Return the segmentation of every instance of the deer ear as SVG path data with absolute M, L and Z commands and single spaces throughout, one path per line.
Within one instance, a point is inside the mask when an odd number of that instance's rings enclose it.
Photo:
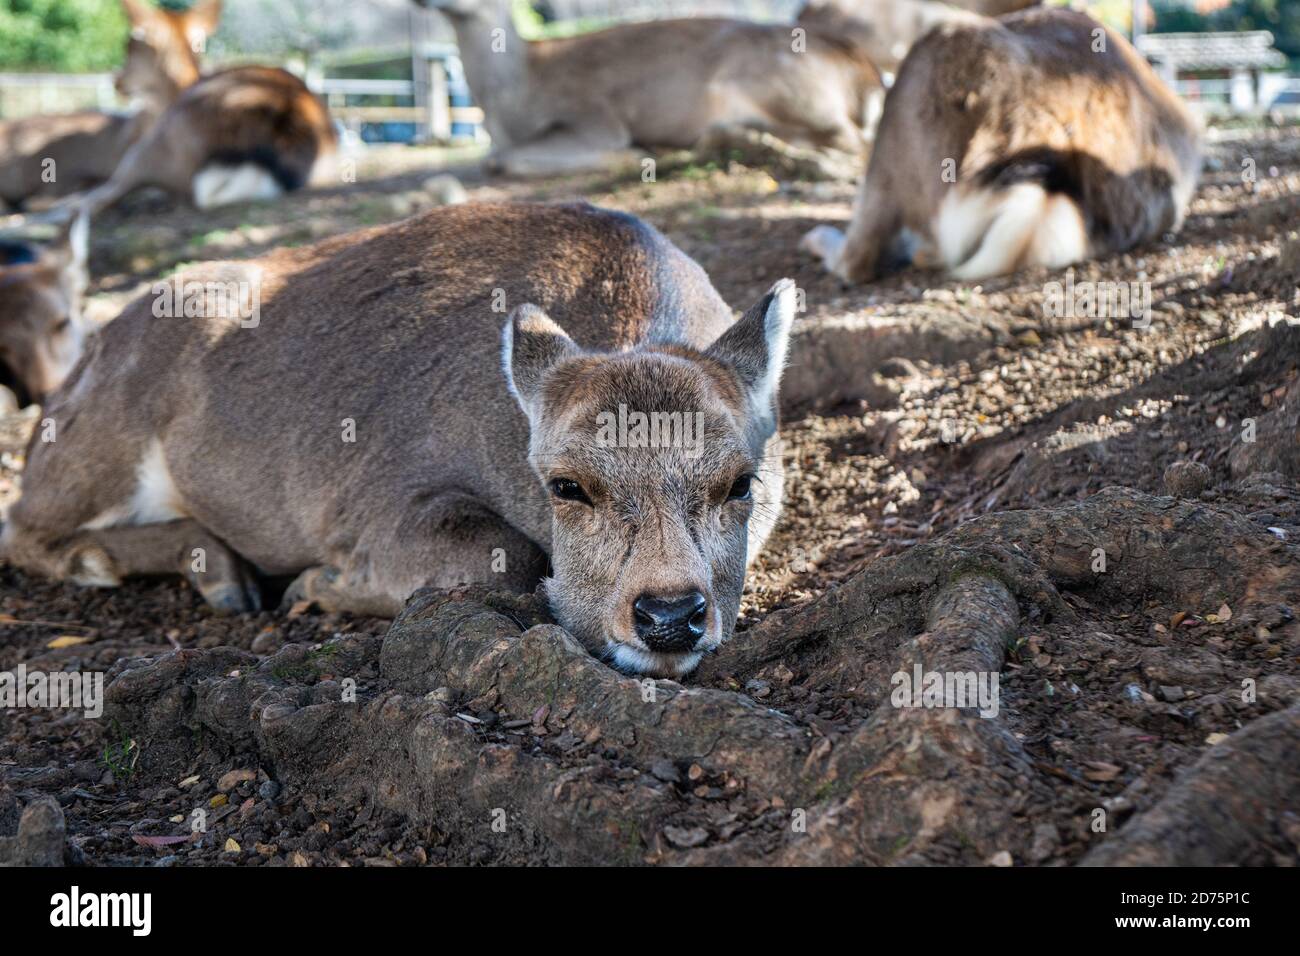
M 185 14 L 185 20 L 187 37 L 193 42 L 209 37 L 217 32 L 222 12 L 222 0 L 197 0 Z
M 502 336 L 502 365 L 509 389 L 531 421 L 535 420 L 539 412 L 542 389 L 545 379 L 557 365 L 583 354 L 580 347 L 540 308 L 527 303 L 513 310 L 504 326 Z
M 57 241 L 45 252 L 50 262 L 58 270 L 60 283 L 73 303 L 79 302 L 89 282 L 87 264 L 89 221 L 89 214 L 83 210 L 78 212 L 65 228 Z
M 781 375 L 785 364 L 790 331 L 796 311 L 797 289 L 792 279 L 782 279 L 709 347 L 705 354 L 731 368 L 749 395 L 753 407 L 760 409 L 774 409 Z

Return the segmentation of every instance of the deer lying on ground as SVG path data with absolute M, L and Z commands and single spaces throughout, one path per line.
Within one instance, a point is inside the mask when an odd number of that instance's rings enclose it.
M 493 146 L 492 164 L 503 172 L 518 176 L 547 175 L 605 166 L 627 156 L 631 147 L 690 147 L 716 127 L 748 127 L 762 130 L 790 143 L 860 153 L 872 115 L 873 95 L 880 91 L 879 75 L 864 54 L 835 35 L 809 28 L 806 37 L 796 37 L 791 26 L 705 18 L 629 23 L 570 38 L 528 42 L 520 38 L 511 21 L 508 0 L 420 0 L 450 18 L 473 96 L 482 109 Z
M 255 261 L 208 265 L 138 299 L 95 337 L 91 352 L 45 410 L 58 440 L 32 439 L 20 498 L 0 534 L 0 552 L 11 563 L 86 585 L 113 586 L 129 575 L 184 573 L 210 605 L 233 612 L 255 609 L 261 602 L 252 573 L 297 577 L 287 596 L 333 609 L 392 616 L 418 586 L 478 582 L 531 591 L 551 564 L 546 593 L 559 621 L 594 651 L 625 670 L 677 677 L 734 629 L 747 561 L 762 547 L 781 505 L 783 478 L 777 433 L 777 391 L 795 304 L 793 284 L 780 282 L 737 322 L 699 267 L 654 230 L 629 216 L 581 205 L 463 205 Z
M 10 240 L 0 242 L 0 383 L 14 395 L 19 408 L 41 403 L 62 382 L 81 356 L 88 329 L 80 308 L 88 277 L 86 267 L 88 220 L 83 216 L 74 220 L 58 241 L 45 248 Z
M 129 147 L 138 141 L 182 91 L 198 80 L 200 73 L 197 52 L 216 29 L 220 16 L 221 0 L 200 0 L 184 13 L 156 8 L 144 0 L 121 0 L 131 26 L 124 66 L 114 81 L 119 94 L 133 102 L 134 113 L 85 112 L 29 117 L 0 123 L 0 199 L 17 208 L 32 199 L 53 199 L 81 192 L 108 179 Z
M 191 200 L 200 209 L 244 201 L 272 199 L 310 183 L 326 182 L 333 174 L 338 139 L 325 105 L 296 77 L 282 69 L 248 65 L 207 74 L 183 89 L 142 137 L 130 146 L 107 181 L 81 196 L 61 199 L 58 215 L 75 207 L 93 216 L 141 186 L 155 186 Z
M 912 49 L 887 97 L 876 144 L 856 200 L 848 234 L 824 225 L 806 235 L 803 247 L 821 257 L 827 269 L 852 283 L 874 280 L 898 260 L 904 231 L 925 241 L 916 263 L 937 259 L 955 278 L 974 279 L 1002 275 L 1030 265 L 1058 268 L 1087 257 L 1120 252 L 1180 227 L 1199 173 L 1199 132 L 1188 110 L 1125 40 L 1082 13 L 1046 8 L 972 24 L 948 23 L 933 29 Z
M 871 0 L 809 0 L 796 17 L 800 25 L 836 32 L 858 44 L 882 73 L 894 73 L 912 45 L 934 26 L 944 22 L 970 20 L 973 14 L 997 16 L 1037 4 L 1039 0 Z

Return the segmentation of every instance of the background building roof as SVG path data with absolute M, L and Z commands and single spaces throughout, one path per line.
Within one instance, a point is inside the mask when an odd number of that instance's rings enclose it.
M 1266 30 L 1229 33 L 1183 33 L 1145 34 L 1138 39 L 1138 49 L 1150 59 L 1156 62 L 1169 64 L 1180 70 L 1243 69 L 1262 69 L 1286 67 L 1287 58 L 1272 46 L 1274 36 Z

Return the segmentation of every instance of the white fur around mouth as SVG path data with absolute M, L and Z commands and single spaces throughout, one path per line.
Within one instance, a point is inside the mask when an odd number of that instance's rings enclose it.
M 699 642 L 694 650 L 687 652 L 656 652 L 606 638 L 605 661 L 624 674 L 663 677 L 682 677 L 688 675 L 698 666 L 704 655 L 717 649 L 722 642 L 720 636 L 723 632 L 721 611 L 715 603 L 713 607 L 714 627 Z
M 607 658 L 610 664 L 618 670 L 626 674 L 665 677 L 681 677 L 693 671 L 703 657 L 703 652 L 697 651 L 672 653 L 652 652 L 621 643 L 610 642 L 607 646 Z

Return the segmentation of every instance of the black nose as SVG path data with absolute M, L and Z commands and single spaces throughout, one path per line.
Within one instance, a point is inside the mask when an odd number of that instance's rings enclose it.
M 646 594 L 639 597 L 633 604 L 635 633 L 651 651 L 672 652 L 692 650 L 706 632 L 708 603 L 704 595 L 697 591 L 681 596 L 664 598 Z

